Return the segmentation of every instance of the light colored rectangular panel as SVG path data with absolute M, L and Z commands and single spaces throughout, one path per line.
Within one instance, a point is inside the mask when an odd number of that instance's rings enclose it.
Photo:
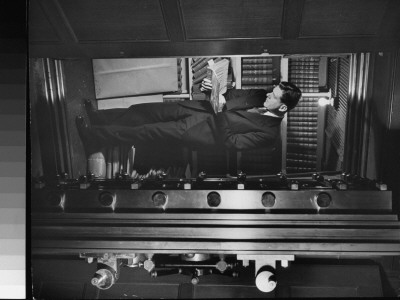
M 25 299 L 26 297 L 26 289 L 25 284 L 23 285 L 0 285 L 0 299 Z
M 25 115 L 15 114 L 17 115 L 9 114 L 4 114 L 4 113 L 0 111 L 0 130 L 13 130 L 22 131 L 26 130 L 26 126 L 25 121 L 26 118 Z
M 26 144 L 26 135 L 25 131 L 10 131 L 0 130 L 0 146 L 25 146 Z
M 0 270 L 25 270 L 26 266 L 25 264 L 26 260 L 26 259 L 25 255 L 3 255 L 5 256 L 0 256 Z
M 93 59 L 93 65 L 95 86 L 96 98 L 99 99 L 121 97 L 169 92 L 173 92 L 178 90 L 177 62 L 176 58 L 155 58 L 151 59 Z
M 0 208 L 2 211 L 6 208 L 25 209 L 26 205 L 26 197 L 25 193 L 19 192 L 20 193 L 16 193 L 4 192 L 4 191 L 0 185 L 0 191 L 3 193 L 0 193 Z
M 0 270 L 0 279 L 1 285 L 25 285 L 25 270 Z
M 25 192 L 26 179 L 23 177 L 0 177 L 0 191 L 3 193 L 16 193 Z
M 25 101 L 26 91 L 26 85 L 24 84 L 0 84 L 0 102 L 2 98 L 3 99 L 12 99 Z
M 0 256 L 7 255 L 26 255 L 25 250 L 26 239 L 0 239 Z
M 26 162 L 26 147 L 24 146 L 0 146 L 0 161 L 15 162 Z
M 25 224 L 26 222 L 26 209 L 24 208 L 5 208 L 0 205 L 0 224 Z M 1 204 L 2 200 L 0 200 Z
M 4 224 L 1 219 L 0 222 L 0 239 L 19 239 L 26 238 L 25 229 L 25 224 L 18 224 L 20 225 L 12 224 Z
M 26 177 L 26 163 L 24 162 L 1 162 L 0 160 L 0 178 L 3 177 Z
M 132 97 L 116 98 L 110 99 L 98 100 L 98 109 L 101 110 L 117 108 L 127 108 L 133 105 L 142 103 L 146 103 L 163 102 L 163 95 L 161 94 L 155 94 L 157 95 L 140 96 Z

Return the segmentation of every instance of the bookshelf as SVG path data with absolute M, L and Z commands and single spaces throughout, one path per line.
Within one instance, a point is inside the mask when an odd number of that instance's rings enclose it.
M 287 115 L 286 154 L 286 173 L 301 172 L 313 172 L 322 170 L 322 160 L 324 151 L 325 137 L 324 133 L 326 114 L 326 107 L 318 106 L 318 99 L 322 97 L 326 97 L 330 98 L 330 93 L 327 89 L 327 76 L 326 57 L 312 56 L 297 56 L 288 58 L 288 79 L 302 90 L 302 98 L 297 107 L 290 111 Z

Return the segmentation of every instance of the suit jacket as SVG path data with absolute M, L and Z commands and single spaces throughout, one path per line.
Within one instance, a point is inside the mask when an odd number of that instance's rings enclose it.
M 210 127 L 216 134 L 216 139 L 230 149 L 243 150 L 266 147 L 270 146 L 280 134 L 280 126 L 282 118 L 272 117 L 249 112 L 247 110 L 254 107 L 262 107 L 266 97 L 266 91 L 261 89 L 255 90 L 230 90 L 225 94 L 226 104 L 226 111 L 219 113 L 212 119 L 208 120 L 207 124 L 203 123 L 197 124 L 194 128 L 187 131 L 186 135 L 187 141 L 195 140 L 201 136 L 205 137 Z M 211 106 L 208 101 L 185 101 L 178 103 L 185 107 L 201 111 L 211 111 Z

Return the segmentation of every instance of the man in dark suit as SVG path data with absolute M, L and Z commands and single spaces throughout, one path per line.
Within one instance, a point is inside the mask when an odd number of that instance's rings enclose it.
M 301 96 L 301 91 L 293 84 L 283 81 L 269 92 L 261 89 L 251 90 L 240 90 L 230 89 L 226 94 L 221 96 L 220 100 L 223 104 L 222 112 L 215 115 L 209 101 L 185 101 L 174 103 L 150 103 L 134 105 L 126 109 L 116 109 L 101 111 L 95 111 L 89 104 L 85 105 L 92 126 L 87 125 L 82 117 L 77 117 L 77 126 L 82 139 L 89 153 L 95 151 L 96 146 L 111 144 L 124 144 L 139 147 L 152 145 L 160 147 L 168 144 L 177 145 L 185 145 L 195 149 L 206 149 L 210 147 L 223 146 L 229 149 L 246 150 L 270 146 L 280 134 L 280 125 L 285 113 L 296 106 Z M 92 151 L 87 148 L 92 147 Z M 206 88 L 207 84 L 203 84 Z

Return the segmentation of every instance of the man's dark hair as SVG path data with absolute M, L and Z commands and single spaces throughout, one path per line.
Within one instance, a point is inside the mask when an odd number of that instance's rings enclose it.
M 288 111 L 294 108 L 298 103 L 300 99 L 302 94 L 300 89 L 292 83 L 283 81 L 279 83 L 279 88 L 283 91 L 281 99 L 281 102 L 285 104 L 287 106 L 288 110 Z

